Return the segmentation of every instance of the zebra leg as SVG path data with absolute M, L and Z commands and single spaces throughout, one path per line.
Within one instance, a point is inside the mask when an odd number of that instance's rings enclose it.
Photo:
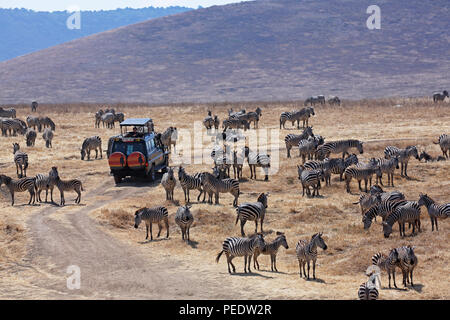
M 276 254 L 274 254 L 273 257 L 273 263 L 275 271 L 278 272 L 276 265 Z
M 313 279 L 316 279 L 315 271 L 316 265 L 316 260 L 313 260 Z
M 251 253 L 248 257 L 248 272 L 251 273 L 252 273 L 251 268 L 251 263 L 252 255 Z
M 438 231 L 438 220 L 436 216 L 435 219 L 436 231 Z M 419 221 L 419 226 L 420 224 L 420 219 Z
M 244 238 L 245 234 L 244 231 L 244 226 L 246 222 L 246 220 L 241 220 L 241 234 Z
M 299 267 L 300 273 L 299 271 L 300 277 L 301 279 L 302 277 L 302 264 L 300 260 L 298 261 L 299 263 Z
M 258 269 L 259 271 L 259 264 L 257 260 L 257 258 L 259 254 L 260 253 L 256 253 L 259 251 L 255 251 L 254 254 L 253 261 L 254 259 L 254 269 Z
M 306 266 L 306 261 L 304 261 L 302 262 L 303 268 L 304 278 L 306 279 L 307 278 L 306 269 L 305 270 Z
M 404 172 L 406 178 L 407 176 L 408 178 L 407 171 L 408 161 L 407 163 L 406 161 L 405 166 L 405 174 Z
M 201 194 L 202 196 L 203 191 L 204 190 L 200 189 L 200 192 L 197 198 L 197 202 L 201 201 L 200 200 Z
M 229 265 L 230 263 L 233 269 L 233 273 L 236 273 L 236 270 L 234 264 L 232 263 L 232 259 L 235 257 L 230 257 L 229 260 Z
M 156 223 L 158 224 L 158 231 L 157 238 L 159 238 L 161 233 L 162 227 L 161 223 L 160 222 Z
M 150 232 L 151 240 L 153 240 L 152 231 L 152 222 L 149 223 Z
M 148 239 L 149 231 L 149 225 L 150 224 L 146 223 L 146 241 Z
M 60 205 L 65 205 L 64 193 L 63 190 L 60 190 Z
M 244 273 L 247 273 L 247 255 L 244 255 Z
M 307 279 L 310 279 L 310 275 L 309 277 L 310 273 L 310 261 L 307 262 L 308 268 L 308 272 Z
M 169 225 L 168 218 L 164 220 L 166 229 L 166 238 L 169 238 Z
M 75 203 L 79 204 L 81 200 L 81 192 L 80 190 L 76 190 L 76 191 L 78 195 L 75 201 Z
M 412 287 L 414 287 L 413 280 L 413 270 L 411 270 L 410 273 L 410 283 Z
M 359 189 L 362 193 L 361 181 L 362 180 L 358 180 Z M 367 191 L 367 190 L 366 189 L 366 191 Z
M 255 219 L 255 235 L 257 232 L 257 228 L 258 224 L 257 219 Z
M 12 191 L 10 190 L 12 200 L 12 204 L 11 204 L 13 207 L 14 203 L 14 191 Z

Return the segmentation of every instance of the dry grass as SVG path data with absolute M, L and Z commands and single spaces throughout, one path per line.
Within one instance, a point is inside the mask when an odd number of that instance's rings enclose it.
M 407 291 L 381 290 L 382 299 L 450 299 L 449 284 L 441 279 L 448 273 L 450 220 L 439 221 L 439 232 L 432 232 L 426 209 L 422 209 L 422 232 L 414 237 L 400 238 L 396 226 L 389 240 L 383 237 L 379 220 L 368 232 L 363 230 L 359 206 L 351 204 L 358 198 L 356 181 L 351 184 L 352 194 L 345 193 L 345 184 L 336 176 L 332 176 L 332 185 L 321 189 L 321 198 L 302 198 L 295 167 L 301 161 L 294 150 L 292 159 L 287 159 L 283 139 L 286 134 L 297 132 L 294 128 L 280 131 L 280 170 L 266 183 L 258 170 L 258 181 L 250 180 L 248 166 L 244 164 L 244 172 L 239 203 L 254 201 L 260 192 L 271 192 L 264 228 L 267 240 L 272 240 L 277 230 L 285 232 L 289 243 L 289 250 L 280 249 L 277 261 L 278 269 L 284 273 L 274 274 L 265 270 L 258 273 L 272 278 L 261 280 L 259 276 L 241 278 L 227 276 L 225 259 L 216 266 L 214 259 L 226 237 L 240 235 L 240 227 L 235 225 L 236 214 L 232 204 L 233 197 L 229 194 L 221 195 L 219 206 L 197 203 L 198 190 L 191 192 L 195 222 L 191 230 L 191 245 L 181 242 L 181 232 L 174 222 L 174 215 L 179 204 L 184 204 L 183 191 L 178 184 L 175 190 L 175 202 L 165 201 L 165 192 L 161 186 L 145 187 L 145 197 L 128 197 L 119 200 L 106 197 L 96 199 L 108 201 L 104 206 L 93 211 L 90 216 L 99 221 L 105 231 L 133 246 L 142 248 L 143 256 L 163 258 L 168 253 L 186 263 L 186 268 L 199 268 L 203 277 L 211 281 L 229 281 L 229 288 L 246 296 L 250 287 L 266 298 L 354 299 L 357 287 L 365 278 L 363 273 L 374 253 L 407 244 L 415 245 L 419 263 L 415 273 L 416 289 Z M 356 138 L 366 141 L 362 161 L 374 156 L 382 156 L 384 147 L 390 143 L 402 147 L 413 144 L 435 156 L 442 154 L 439 147 L 431 143 L 443 132 L 450 132 L 450 119 L 448 102 L 437 106 L 426 99 L 382 99 L 378 100 L 346 101 L 342 107 L 316 106 L 316 116 L 311 119 L 314 131 L 329 140 L 345 138 Z M 29 176 L 42 172 L 47 172 L 52 165 L 57 165 L 62 178 L 81 178 L 87 194 L 110 178 L 106 159 L 100 160 L 80 161 L 79 149 L 84 138 L 96 134 L 101 136 L 105 148 L 107 138 L 119 130 L 94 129 L 94 113 L 101 105 L 39 105 L 39 113 L 49 115 L 57 124 L 52 150 L 46 149 L 42 138 L 38 136 L 36 147 L 26 148 L 23 137 L 0 138 L 0 146 L 6 152 L 1 156 L 2 172 L 14 177 L 15 168 L 12 162 L 12 142 L 18 141 L 30 157 Z M 194 120 L 202 120 L 209 108 L 223 120 L 228 108 L 238 109 L 242 106 L 252 110 L 261 104 L 263 113 L 259 128 L 278 128 L 279 113 L 290 110 L 301 102 L 275 102 L 260 104 L 169 105 L 155 106 L 118 104 L 114 106 L 128 117 L 152 117 L 159 132 L 170 125 L 188 129 Z M 419 192 L 426 192 L 439 203 L 449 202 L 450 178 L 449 161 L 426 163 L 411 159 L 408 171 L 411 179 L 400 178 L 398 171 L 395 176 L 396 190 L 402 191 L 409 200 L 417 200 Z M 3 186 L 0 205 L 5 213 L 0 219 L 2 250 L 11 253 L 4 255 L 10 260 L 20 260 L 24 253 L 11 247 L 17 241 L 24 241 L 22 231 L 12 236 L 4 231 L 8 219 L 14 218 L 20 230 L 27 230 L 27 217 L 46 206 L 19 206 L 28 201 L 28 194 L 19 194 L 16 201 L 18 205 L 11 208 L 8 195 Z M 138 207 L 164 205 L 169 209 L 170 240 L 141 243 L 146 236 L 143 225 L 137 231 L 133 227 L 133 214 Z M 317 275 L 323 282 L 306 282 L 298 278 L 298 266 L 295 255 L 295 246 L 298 240 L 310 238 L 312 234 L 322 230 L 329 249 L 324 252 L 319 249 Z M 210 169 L 211 164 L 186 165 L 188 174 Z M 29 111 L 29 106 L 16 106 L 19 118 L 25 118 Z M 59 210 L 53 219 L 64 219 L 64 213 L 76 207 L 71 206 Z M 261 256 L 259 261 L 263 270 L 270 268 L 268 256 Z M 245 227 L 246 234 L 254 233 L 254 222 L 248 222 Z M 242 272 L 243 262 L 239 257 L 236 261 L 237 271 Z M 76 195 L 70 192 L 66 197 L 66 203 L 72 202 Z M 387 276 L 383 274 L 382 285 L 386 286 Z M 205 136 L 204 145 L 211 141 Z M 59 194 L 55 193 L 55 199 L 59 200 Z

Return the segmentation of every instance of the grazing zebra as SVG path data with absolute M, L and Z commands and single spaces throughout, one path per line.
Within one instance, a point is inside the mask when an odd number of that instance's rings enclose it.
M 190 239 L 190 228 L 194 220 L 194 218 L 191 212 L 190 211 L 191 206 L 181 206 L 183 207 L 179 207 L 176 213 L 175 217 L 175 221 L 176 223 L 180 228 L 182 232 L 182 241 L 187 240 L 189 243 Z
M 77 179 L 67 180 L 61 180 L 59 176 L 59 174 L 57 170 L 57 167 L 52 167 L 50 172 L 49 173 L 50 179 L 53 179 L 54 183 L 60 192 L 60 205 L 63 206 L 65 205 L 64 191 L 75 191 L 77 194 L 75 201 L 76 204 L 79 204 L 81 200 L 81 191 L 84 191 L 81 181 Z
M 342 152 L 342 158 L 345 158 L 345 154 L 350 155 L 348 150 L 352 148 L 356 148 L 360 154 L 363 154 L 363 142 L 353 139 L 348 139 L 346 140 L 341 140 L 337 141 L 327 142 L 322 145 L 321 144 L 320 153 L 318 149 L 318 160 L 322 160 L 326 157 L 328 158 L 331 153 L 337 154 Z
M 45 201 L 47 204 L 48 196 L 48 192 L 50 188 L 51 202 L 54 203 L 53 196 L 53 190 L 56 183 L 56 181 L 53 176 L 51 176 L 49 171 L 48 175 L 41 174 L 37 174 L 35 177 L 35 181 L 36 199 L 37 201 L 42 202 L 40 195 L 43 190 L 47 191 L 46 192 L 46 196 Z
M 274 270 L 274 268 L 277 273 L 278 271 L 276 265 L 276 256 L 279 249 L 282 246 L 286 249 L 290 248 L 289 247 L 284 233 L 280 232 L 276 232 L 277 237 L 276 237 L 274 241 L 265 244 L 264 248 L 261 250 L 257 248 L 254 252 L 254 269 L 258 269 L 259 271 L 259 264 L 257 260 L 257 259 L 260 254 L 269 255 L 270 255 L 271 259 L 271 269 L 272 273 Z
M 103 129 L 105 126 L 105 122 L 107 128 L 114 128 L 115 126 L 114 120 L 115 118 L 114 114 L 110 112 L 106 112 L 102 115 L 101 116 L 101 120 L 103 124 Z
M 292 134 L 290 134 L 286 135 L 285 139 L 284 139 L 287 151 L 287 157 L 290 158 L 290 151 L 292 147 L 297 146 L 298 146 L 300 141 L 308 138 L 314 136 L 313 132 L 311 127 L 306 127 L 300 135 Z
M 23 135 L 27 132 L 26 131 L 27 127 L 18 119 L 2 119 L 1 121 L 2 135 L 7 136 L 9 131 L 9 136 L 13 136 L 12 135 L 16 136 L 18 132 Z
M 236 210 L 237 215 L 235 225 L 240 219 L 241 223 L 241 235 L 245 237 L 244 228 L 246 221 L 255 221 L 255 233 L 257 233 L 258 220 L 260 220 L 261 232 L 263 234 L 263 224 L 265 216 L 266 210 L 268 206 L 267 202 L 268 200 L 269 193 L 262 193 L 257 197 L 257 202 L 251 203 L 244 203 L 238 206 Z
M 394 186 L 394 173 L 395 169 L 399 169 L 399 156 L 395 156 L 390 159 L 376 158 L 371 158 L 369 162 L 371 164 L 375 166 L 379 166 L 381 170 L 381 175 L 377 176 L 377 180 L 376 183 L 380 182 L 381 185 L 383 185 L 382 179 L 382 175 L 383 173 L 387 173 L 388 177 L 388 187 L 390 184 L 393 188 Z
M 124 113 L 120 112 L 116 113 L 114 115 L 114 119 L 115 123 L 117 121 L 119 124 L 124 121 L 125 117 Z
M 100 137 L 98 136 L 91 136 L 93 137 L 89 137 L 84 140 L 81 149 L 81 160 L 85 160 L 84 159 L 87 153 L 87 160 L 90 160 L 90 154 L 91 150 L 95 150 L 96 154 L 95 159 L 97 159 L 98 155 L 99 152 L 102 159 L 102 150 L 101 146 L 102 142 Z
M 30 199 L 28 205 L 35 202 L 35 178 L 25 177 L 26 178 L 21 178 L 17 180 L 11 178 L 5 175 L 0 175 L 0 186 L 5 183 L 10 192 L 12 201 L 11 205 L 14 206 L 14 196 L 15 192 L 21 192 L 28 191 L 30 194 Z
M 411 247 L 409 244 L 408 246 L 403 246 L 397 249 L 399 253 L 399 261 L 398 265 L 402 271 L 403 277 L 403 285 L 406 287 L 409 282 L 413 288 L 414 285 L 413 282 L 413 272 L 418 263 L 418 259 L 414 252 L 415 246 Z
M 433 102 L 435 102 L 444 101 L 445 97 L 449 97 L 449 94 L 447 90 L 444 90 L 443 93 L 438 92 L 434 92 L 433 95 Z
M 166 194 L 166 200 L 174 200 L 173 197 L 173 192 L 176 185 L 176 180 L 174 174 L 173 168 L 169 167 L 167 172 L 165 173 L 164 174 L 161 180 L 161 184 L 165 190 Z
M 239 181 L 235 179 L 230 178 L 224 179 L 220 179 L 218 169 L 214 167 L 214 174 L 209 173 L 205 172 L 202 177 L 201 182 L 203 189 L 204 195 L 203 202 L 207 192 L 209 197 L 208 203 L 212 204 L 212 195 L 215 194 L 215 204 L 219 204 L 219 193 L 229 193 L 234 196 L 233 207 L 237 207 L 240 192 L 239 185 Z
M 35 131 L 37 126 L 38 132 L 41 132 L 42 130 L 42 126 L 40 122 L 39 117 L 29 115 L 26 119 L 26 120 L 27 125 L 30 129 L 32 126 Z
M 434 231 L 434 225 L 436 225 L 436 229 L 438 232 L 438 218 L 441 219 L 445 219 L 450 216 L 450 203 L 442 204 L 443 205 L 436 204 L 434 200 L 430 198 L 427 194 L 424 194 L 420 193 L 418 203 L 419 206 L 426 206 L 431 221 L 432 227 L 432 231 Z
M 419 156 L 418 151 L 416 146 L 409 146 L 404 149 L 401 149 L 394 146 L 387 146 L 384 151 L 385 155 L 385 159 L 390 159 L 396 156 L 397 156 L 399 161 L 401 164 L 401 176 L 404 177 L 402 176 L 408 177 L 407 172 L 407 168 L 410 157 L 413 156 L 418 160 L 419 160 Z
M 340 181 L 344 180 L 343 179 L 343 175 L 345 171 L 345 169 L 351 165 L 355 165 L 359 163 L 358 157 L 354 154 L 351 154 L 351 155 L 344 159 L 340 158 L 332 158 L 328 159 L 328 165 L 332 174 L 339 174 L 340 176 Z M 318 149 L 321 147 L 320 145 Z
M 13 143 L 14 162 L 16 166 L 16 171 L 18 178 L 26 177 L 26 171 L 28 167 L 28 155 L 20 150 L 20 145 L 17 143 Z M 20 169 L 20 176 L 19 173 L 19 167 Z
M 309 170 L 323 170 L 323 177 L 326 183 L 326 185 L 331 185 L 331 176 L 330 159 L 326 158 L 326 159 L 322 161 L 318 160 L 310 160 L 305 163 L 304 162 L 304 167 Z
M 7 109 L 3 109 L 1 106 L 0 109 L 0 117 L 12 118 L 16 118 L 16 110 L 13 108 Z
M 419 161 L 422 161 L 420 160 L 425 159 L 425 162 L 433 161 L 431 162 L 438 161 L 445 161 L 446 159 L 446 157 L 444 156 L 433 157 L 424 151 L 422 151 L 419 156 Z
M 395 222 L 398 222 L 400 235 L 401 237 L 406 236 L 405 229 L 405 223 L 408 222 L 413 224 L 413 230 L 411 235 L 415 235 L 415 227 L 417 226 L 420 233 L 420 207 L 417 202 L 411 201 L 407 201 L 407 203 L 401 206 L 398 206 L 392 213 L 387 216 L 386 221 L 382 222 L 383 228 L 384 237 L 387 239 L 392 232 L 392 227 Z
M 226 238 L 223 243 L 223 248 L 221 252 L 219 252 L 216 258 L 216 263 L 218 263 L 220 258 L 224 252 L 227 258 L 228 271 L 231 275 L 230 265 L 232 266 L 234 274 L 236 271 L 235 267 L 232 263 L 232 260 L 236 257 L 244 256 L 245 265 L 244 268 L 244 272 L 247 273 L 247 260 L 248 262 L 248 272 L 251 273 L 251 258 L 254 253 L 256 249 L 261 250 L 263 249 L 265 245 L 264 236 L 261 234 L 256 234 L 248 238 L 232 237 Z
M 102 116 L 104 113 L 104 111 L 100 109 L 100 110 L 95 113 L 95 128 L 100 128 L 100 124 L 102 121 Z
M 26 145 L 29 146 L 34 146 L 37 135 L 36 131 L 30 128 L 28 128 L 26 134 Z
M 239 129 L 244 128 L 244 132 L 245 131 L 248 129 L 250 129 L 250 124 L 247 120 L 238 118 L 231 118 L 223 120 L 222 125 L 222 127 L 224 131 L 228 129 L 229 128 L 235 129 Z
M 320 141 L 315 138 L 317 137 L 313 136 L 310 136 L 309 138 L 302 140 L 298 143 L 299 155 L 299 157 L 302 157 L 303 164 L 305 163 L 306 159 L 307 156 L 309 161 L 310 160 L 311 160 L 316 152 L 317 146 L 319 145 Z
M 386 271 L 388 274 L 389 284 L 389 288 L 391 288 L 391 273 L 393 278 L 394 287 L 397 288 L 396 282 L 395 279 L 395 270 L 398 265 L 399 261 L 399 255 L 398 250 L 395 248 L 391 250 L 387 256 L 383 253 L 379 252 L 372 256 L 371 261 L 372 259 L 372 265 L 374 265 L 381 269 Z
M 375 269 L 371 266 L 369 266 L 366 272 L 366 276 L 370 277 L 369 278 L 367 282 L 361 284 L 358 290 L 358 296 L 359 300 L 377 300 L 379 296 L 379 290 L 381 286 L 380 281 L 380 277 L 379 270 L 372 270 Z
M 141 208 L 135 212 L 135 223 L 134 228 L 138 228 L 142 220 L 144 220 L 146 225 L 146 240 L 148 239 L 149 231 L 150 231 L 151 240 L 153 240 L 152 231 L 152 224 L 157 222 L 159 230 L 157 237 L 159 237 L 161 233 L 162 229 L 162 222 L 164 222 L 166 230 L 166 238 L 169 238 L 169 232 L 168 211 L 166 207 L 160 206 L 149 208 L 146 207 Z
M 387 221 L 386 220 L 397 208 L 408 204 L 408 201 L 404 200 L 389 200 L 383 201 L 382 201 L 368 209 L 363 215 L 362 221 L 364 225 L 365 230 L 369 229 L 372 223 L 373 219 L 376 219 L 376 216 L 381 216 L 382 221 Z
M 445 134 L 441 134 L 443 135 L 440 135 L 437 142 L 435 142 L 433 141 L 434 144 L 439 144 L 442 151 L 443 155 L 445 158 L 449 158 L 449 156 L 448 152 L 450 149 L 450 135 Z
M 269 155 L 265 153 L 259 153 L 251 151 L 248 147 L 244 147 L 244 153 L 248 163 L 250 169 L 250 173 L 251 173 L 250 179 L 255 179 L 256 181 L 256 167 L 260 167 L 264 170 L 265 176 L 265 177 L 264 181 L 268 181 L 268 171 L 270 167 L 270 155 Z
M 302 185 L 302 196 L 306 195 L 305 194 L 305 188 L 307 196 L 311 196 L 311 193 L 309 187 L 313 187 L 313 192 L 312 197 L 314 197 L 317 192 L 317 196 L 319 196 L 319 190 L 321 186 L 320 181 L 324 179 L 324 174 L 323 170 L 312 170 L 306 169 L 303 165 L 299 165 L 297 166 L 298 170 L 298 179 L 301 181 Z
M 362 214 L 364 214 L 367 210 L 383 201 L 393 201 L 404 200 L 405 198 L 404 194 L 398 191 L 387 192 L 379 191 L 375 191 L 376 185 L 371 187 L 369 194 L 365 193 L 361 194 L 358 202 L 352 204 L 360 204 Z
M 351 193 L 350 188 L 350 183 L 353 177 L 358 181 L 359 190 L 362 191 L 361 185 L 361 181 L 364 180 L 365 184 L 365 192 L 368 192 L 367 186 L 369 181 L 372 186 L 372 177 L 375 173 L 378 177 L 381 176 L 381 170 L 379 166 L 368 165 L 362 166 L 355 165 L 351 165 L 345 169 L 344 174 L 346 186 L 347 193 Z
M 309 279 L 310 267 L 310 262 L 312 259 L 313 265 L 313 278 L 316 279 L 315 272 L 316 263 L 317 257 L 317 245 L 324 250 L 327 250 L 327 246 L 325 242 L 322 237 L 323 233 L 322 232 L 314 234 L 311 238 L 311 241 L 303 240 L 299 240 L 296 246 L 296 254 L 298 259 L 300 272 L 300 277 L 302 277 L 302 267 L 305 278 Z M 306 275 L 305 267 L 306 263 L 308 266 L 308 275 Z
M 322 104 L 321 100 L 319 100 L 319 96 L 314 96 L 307 98 L 304 103 L 304 106 L 307 106 L 309 104 L 312 106 L 316 104 L 316 103 L 320 103 Z M 323 99 L 324 101 L 324 98 Z
M 42 136 L 46 143 L 46 147 L 48 148 L 52 147 L 53 132 L 50 128 L 46 128 Z
M 212 116 L 208 115 L 203 121 L 203 124 L 207 130 L 213 129 L 212 128 L 214 125 L 214 118 Z
M 50 127 L 52 131 L 56 131 L 55 130 L 56 127 L 54 122 L 48 117 L 40 117 L 39 120 L 43 128 Z
M 334 97 L 330 97 L 330 99 L 328 101 L 329 104 L 332 105 L 336 105 L 340 106 L 341 102 L 339 98 L 336 96 L 332 96 Z
M 180 165 L 178 172 L 178 177 L 182 188 L 184 192 L 185 200 L 186 204 L 190 202 L 189 194 L 189 190 L 195 189 L 201 192 L 199 194 L 197 200 L 198 202 L 203 191 L 202 188 L 202 181 L 200 177 L 201 176 L 193 176 L 186 174 L 185 169 L 181 166 Z
M 37 101 L 33 101 L 31 104 L 31 112 L 35 112 L 37 111 L 38 103 Z

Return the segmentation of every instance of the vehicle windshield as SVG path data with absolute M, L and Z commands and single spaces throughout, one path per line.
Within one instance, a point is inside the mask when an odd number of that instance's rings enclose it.
M 131 142 L 127 143 L 123 142 L 116 142 L 113 147 L 112 152 L 120 152 L 128 156 L 129 155 L 134 152 L 140 152 L 144 154 L 145 155 L 146 153 L 145 146 L 144 142 Z

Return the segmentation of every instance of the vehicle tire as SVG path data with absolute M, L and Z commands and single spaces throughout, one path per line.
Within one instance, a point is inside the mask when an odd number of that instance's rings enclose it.
M 122 177 L 118 175 L 114 175 L 114 180 L 116 184 L 118 184 L 122 182 Z

